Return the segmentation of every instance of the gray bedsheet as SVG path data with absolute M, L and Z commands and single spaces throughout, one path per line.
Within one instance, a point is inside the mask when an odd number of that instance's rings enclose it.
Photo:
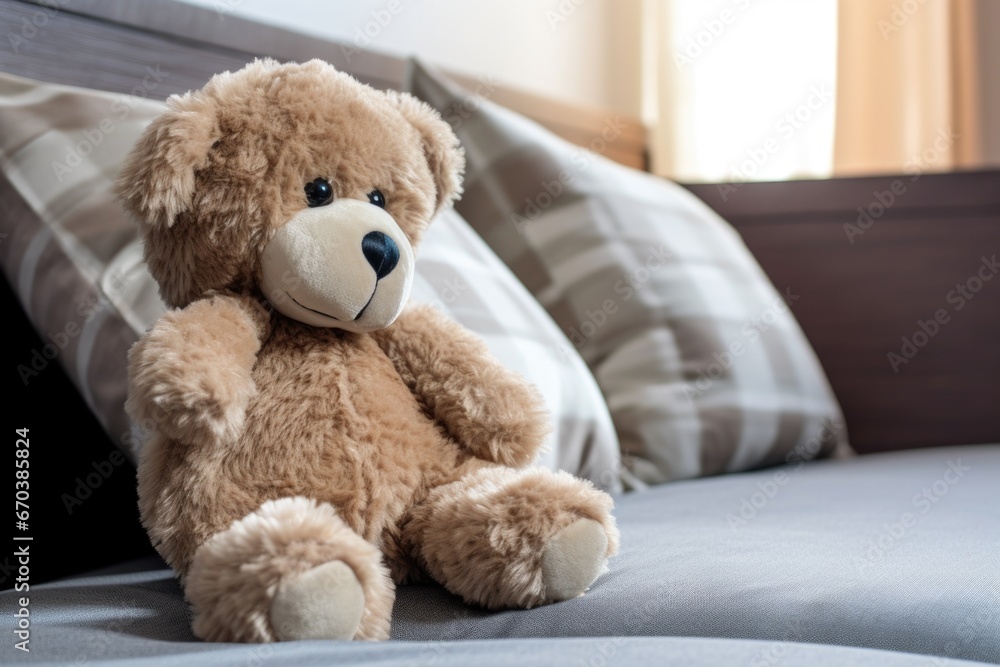
M 53 660 L 40 650 L 33 651 L 32 662 L 42 665 L 136 665 L 152 667 L 232 666 L 251 667 L 277 665 L 330 667 L 334 666 L 485 667 L 496 665 L 518 667 L 565 665 L 600 667 L 607 665 L 644 666 L 731 667 L 745 665 L 750 667 L 778 665 L 821 667 L 931 667 L 938 665 L 956 667 L 988 664 L 979 662 L 943 660 L 939 662 L 925 656 L 875 650 L 805 644 L 707 638 L 569 638 L 443 642 L 387 642 L 382 644 L 313 641 L 266 645 L 170 644 L 146 642 L 138 652 L 127 642 L 122 644 L 112 636 L 101 657 L 91 657 L 81 650 L 75 658 L 61 657 Z
M 584 598 L 533 610 L 493 613 L 467 607 L 439 587 L 417 586 L 401 588 L 394 612 L 394 640 L 381 645 L 310 642 L 268 647 L 240 647 L 195 643 L 179 587 L 160 563 L 135 563 L 108 573 L 68 580 L 32 589 L 32 653 L 28 657 L 5 646 L 0 652 L 5 658 L 95 664 L 114 659 L 156 656 L 154 664 L 180 664 L 194 657 L 197 664 L 395 664 L 646 664 L 651 658 L 692 665 L 755 664 L 948 664 L 944 657 L 1000 663 L 1000 445 L 897 453 L 676 483 L 619 498 L 616 511 L 622 532 L 622 552 Z M 920 658 L 812 645 L 830 644 L 922 654 Z M 2 597 L 6 618 L 14 600 L 9 592 Z M 698 636 L 760 641 L 706 640 Z

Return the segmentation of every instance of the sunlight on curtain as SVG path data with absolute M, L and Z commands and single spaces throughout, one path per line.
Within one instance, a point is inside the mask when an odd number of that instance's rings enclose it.
M 937 171 L 974 167 L 981 163 L 983 138 L 979 67 L 996 68 L 996 63 L 977 63 L 977 38 L 978 4 L 972 0 L 954 0 L 934 2 L 887 0 L 841 0 L 839 72 L 841 92 L 838 101 L 835 170 L 838 175 L 879 173 Z
M 652 130 L 651 159 L 653 172 L 686 182 L 715 181 L 780 180 L 796 177 L 823 177 L 831 175 L 833 161 L 837 51 L 837 0 L 644 0 L 644 115 Z

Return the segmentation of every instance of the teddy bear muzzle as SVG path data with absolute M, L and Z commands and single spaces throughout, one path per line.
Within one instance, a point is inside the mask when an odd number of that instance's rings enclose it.
M 261 287 L 270 303 L 283 315 L 312 326 L 334 328 L 361 333 L 385 328 L 395 321 L 408 300 L 414 272 L 414 259 L 411 245 L 390 214 L 380 207 L 354 199 L 341 199 L 329 205 L 300 211 L 276 231 L 261 255 Z

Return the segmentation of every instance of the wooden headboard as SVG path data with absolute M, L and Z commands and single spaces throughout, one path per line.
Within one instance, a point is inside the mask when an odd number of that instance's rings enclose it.
M 121 1 L 117 0 L 0 0 L 0 25 L 4 26 L 4 48 L 0 48 L 0 71 L 46 81 L 122 93 L 130 92 L 147 77 L 147 66 L 166 74 L 143 94 L 159 99 L 201 87 L 212 74 L 238 69 L 256 57 L 269 56 L 284 61 L 303 61 L 319 57 L 377 88 L 401 89 L 407 66 L 405 59 L 344 45 L 244 19 L 229 13 L 168 0 Z M 493 101 L 525 115 L 570 141 L 584 146 L 600 135 L 608 118 L 620 115 L 612 111 L 575 105 L 498 85 L 487 96 Z M 646 132 L 641 120 L 625 116 L 623 134 L 606 152 L 607 157 L 632 167 L 646 168 Z M 457 82 L 474 90 L 477 84 L 474 79 L 450 73 Z M 220 9 L 229 6 L 220 0 Z

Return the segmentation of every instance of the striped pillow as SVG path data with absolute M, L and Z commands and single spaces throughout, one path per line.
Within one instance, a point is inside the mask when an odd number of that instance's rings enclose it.
M 131 345 L 164 311 L 155 284 L 145 268 L 135 230 L 113 199 L 110 189 L 117 169 L 146 124 L 162 110 L 162 103 L 0 75 L 0 235 L 0 264 L 34 324 L 50 344 L 39 353 L 59 359 L 110 436 L 134 457 L 144 437 L 132 428 L 123 409 L 126 387 L 126 352 Z M 618 490 L 618 443 L 607 408 L 589 370 L 577 354 L 553 355 L 552 350 L 569 344 L 548 315 L 458 214 L 449 210 L 432 225 L 421 246 L 411 299 L 433 304 L 484 339 L 497 358 L 538 387 L 552 413 L 554 431 L 538 462 L 548 467 L 564 469 L 591 480 L 603 489 Z M 29 364 L 21 375 L 27 383 L 34 378 Z
M 673 183 L 619 165 L 598 155 L 620 135 L 619 119 L 610 117 L 603 132 L 590 143 L 591 152 L 569 144 L 529 120 L 467 92 L 416 62 L 410 69 L 409 90 L 451 119 L 469 157 L 464 196 L 456 207 L 562 327 L 573 347 L 558 352 L 580 353 L 595 373 L 615 421 L 627 469 L 641 482 L 648 483 L 742 470 L 829 453 L 846 439 L 841 413 L 818 360 L 792 314 L 797 294 L 773 287 L 734 229 L 690 193 Z

